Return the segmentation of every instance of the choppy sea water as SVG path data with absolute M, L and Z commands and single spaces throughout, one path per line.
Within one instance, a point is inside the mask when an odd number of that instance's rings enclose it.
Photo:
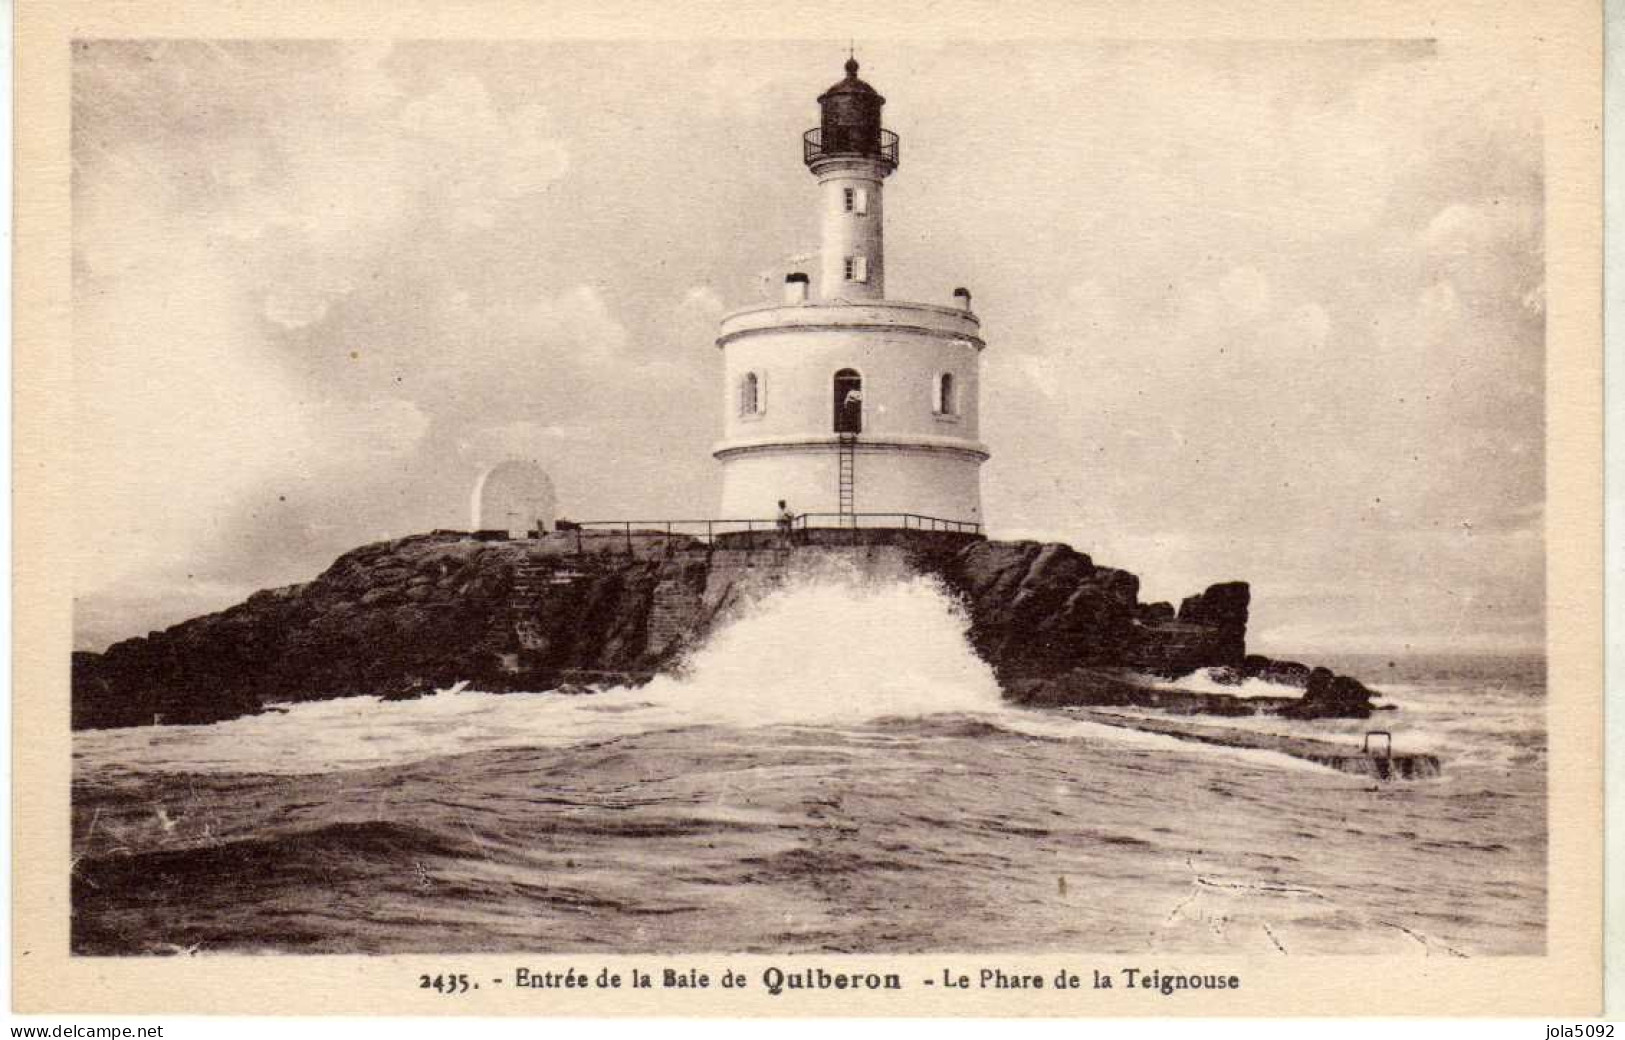
M 1445 658 L 1339 664 L 1378 687 L 1397 710 L 1363 721 L 1222 720 L 1268 731 L 1355 740 L 1369 728 L 1393 730 L 1396 750 L 1431 750 L 1445 759 L 1442 779 L 1381 784 L 1269 753 L 1215 748 L 1091 723 L 1072 711 L 1031 711 L 1002 704 L 989 669 L 967 649 L 964 617 L 932 583 L 824 578 L 766 598 L 696 651 L 683 675 L 633 690 L 493 695 L 460 688 L 408 703 L 356 695 L 208 726 L 89 731 L 75 735 L 73 945 L 80 954 L 252 952 L 890 952 L 959 951 L 1486 955 L 1542 952 L 1545 943 L 1545 688 L 1541 661 Z

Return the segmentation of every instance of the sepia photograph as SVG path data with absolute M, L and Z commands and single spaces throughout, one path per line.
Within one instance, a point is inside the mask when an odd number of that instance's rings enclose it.
M 1567 879 L 1554 867 L 1554 713 L 1601 704 L 1548 693 L 1553 627 L 1550 57 L 1535 36 L 1129 33 L 995 38 L 830 30 L 705 37 L 74 32 L 65 49 L 65 384 L 72 419 L 57 430 L 67 634 L 53 651 L 68 751 L 57 919 L 70 963 L 287 958 L 505 955 L 512 969 L 423 977 L 421 987 L 554 988 L 583 955 L 655 959 L 652 989 L 715 985 L 681 958 L 753 957 L 748 986 L 763 993 L 1054 989 L 1066 979 L 1023 958 L 1074 958 L 1087 987 L 1221 998 L 1258 978 L 1230 965 L 1297 962 L 1307 978 L 1548 956 Z

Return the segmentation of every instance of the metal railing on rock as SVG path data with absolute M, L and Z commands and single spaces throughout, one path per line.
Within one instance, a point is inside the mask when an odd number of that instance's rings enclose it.
M 877 529 L 926 531 L 981 534 L 981 523 L 951 520 L 910 513 L 805 513 L 797 516 L 790 526 L 794 530 L 805 530 L 810 528 L 831 529 Z
M 909 531 L 981 535 L 981 524 L 908 513 L 802 513 L 788 520 L 772 519 L 616 520 L 559 521 L 557 533 L 575 536 L 577 553 L 587 552 L 589 536 L 616 535 L 615 545 L 633 554 L 638 539 L 664 538 L 668 545 L 678 539 L 710 545 L 727 536 L 741 536 L 747 546 L 754 543 L 758 535 L 765 537 L 776 535 L 797 544 L 810 544 L 814 539 L 814 532 L 833 531 Z

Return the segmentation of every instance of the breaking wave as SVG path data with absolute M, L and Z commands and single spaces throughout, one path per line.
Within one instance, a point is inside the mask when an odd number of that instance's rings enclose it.
M 545 692 L 495 694 L 457 686 L 417 700 L 389 702 L 370 695 L 301 703 L 207 726 L 164 726 L 92 731 L 76 734 L 75 754 L 82 764 L 162 771 L 309 773 L 401 763 L 440 755 L 513 747 L 558 747 L 638 733 L 697 726 L 856 725 L 887 717 L 1002 710 L 994 673 L 968 646 L 966 615 L 933 579 L 922 577 L 870 579 L 851 572 L 828 570 L 799 578 L 742 607 L 672 674 L 636 688 L 614 687 L 588 694 Z

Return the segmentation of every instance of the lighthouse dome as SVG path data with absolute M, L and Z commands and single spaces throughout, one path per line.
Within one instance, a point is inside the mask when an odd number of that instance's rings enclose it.
M 849 58 L 845 65 L 846 76 L 826 90 L 818 99 L 821 104 L 833 96 L 844 94 L 867 95 L 876 99 L 878 103 L 883 104 L 884 100 L 872 86 L 858 77 L 859 63 L 853 58 Z
M 849 59 L 845 64 L 846 76 L 820 95 L 818 100 L 821 110 L 819 151 L 823 153 L 853 153 L 872 156 L 880 155 L 882 150 L 881 108 L 886 100 L 872 87 L 857 76 L 859 65 L 855 59 Z

